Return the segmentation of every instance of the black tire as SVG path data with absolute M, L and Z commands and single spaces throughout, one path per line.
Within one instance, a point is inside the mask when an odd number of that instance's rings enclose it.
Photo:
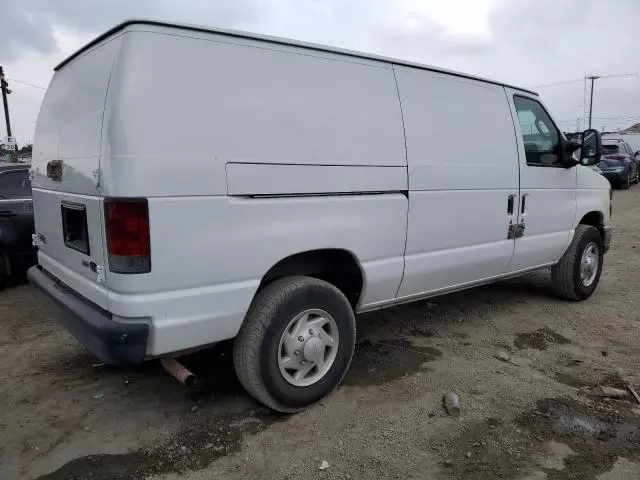
M 5 256 L 1 250 L 0 251 L 0 289 L 4 288 L 6 285 L 7 278 L 8 274 L 6 267 L 6 263 Z
M 626 179 L 621 182 L 620 188 L 624 190 L 628 190 L 630 188 L 631 180 L 631 173 L 629 170 L 626 175 Z
M 9 258 L 6 252 L 0 247 L 0 289 L 8 286 L 10 278 L 14 272 L 12 270 L 12 266 L 10 262 Z
M 333 391 L 342 380 L 349 367 L 355 346 L 355 320 L 352 308 L 344 294 L 332 284 L 311 277 L 295 276 L 277 280 L 267 286 L 257 294 L 252 303 L 239 333 L 234 342 L 234 366 L 239 379 L 246 391 L 260 402 L 277 411 L 285 413 L 294 413 L 316 403 Z M 339 336 L 336 357 L 326 374 L 315 383 L 302 387 L 293 385 L 284 378 L 279 369 L 278 362 L 280 339 L 286 327 L 295 316 L 304 311 L 313 308 L 321 309 L 330 314 L 336 321 Z
M 590 297 L 598 284 L 602 270 L 603 260 L 603 246 L 602 239 L 599 232 L 595 227 L 587 225 L 579 225 L 576 229 L 574 237 L 570 246 L 558 263 L 552 267 L 551 271 L 554 287 L 559 296 L 567 300 L 580 301 Z M 590 285 L 584 285 L 580 274 L 581 262 L 583 253 L 586 247 L 593 243 L 597 248 L 598 254 L 598 264 L 595 278 Z

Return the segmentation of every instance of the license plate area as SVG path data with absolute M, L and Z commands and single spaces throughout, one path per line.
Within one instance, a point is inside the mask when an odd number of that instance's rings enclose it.
M 82 253 L 86 255 L 90 255 L 89 241 L 88 236 L 86 205 L 69 202 L 62 202 L 61 207 L 63 234 L 64 243 L 67 247 Z

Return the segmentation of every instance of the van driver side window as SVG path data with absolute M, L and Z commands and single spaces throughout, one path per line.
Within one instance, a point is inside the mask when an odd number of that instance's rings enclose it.
M 545 110 L 540 103 L 532 99 L 515 95 L 514 101 L 523 138 L 527 165 L 546 167 L 560 167 L 561 156 L 559 155 L 561 151 L 560 135 L 558 130 Z

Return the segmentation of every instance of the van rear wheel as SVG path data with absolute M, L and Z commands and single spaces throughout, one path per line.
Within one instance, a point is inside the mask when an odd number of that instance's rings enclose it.
M 588 298 L 596 288 L 599 281 L 602 269 L 604 252 L 602 240 L 599 232 L 595 227 L 581 224 L 576 229 L 574 237 L 569 248 L 558 263 L 551 268 L 552 279 L 556 292 L 563 298 L 570 300 L 579 301 Z
M 353 311 L 345 295 L 333 285 L 321 280 L 309 277 L 297 276 L 274 281 L 256 295 L 234 344 L 234 365 L 240 382 L 253 397 L 276 411 L 291 413 L 299 411 L 319 401 L 331 392 L 340 382 L 348 370 L 355 346 L 355 320 Z

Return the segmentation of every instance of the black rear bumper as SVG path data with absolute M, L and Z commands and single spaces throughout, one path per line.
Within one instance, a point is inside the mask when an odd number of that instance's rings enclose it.
M 142 323 L 123 323 L 114 321 L 109 313 L 88 301 L 79 297 L 76 293 L 44 271 L 39 265 L 29 268 L 27 275 L 30 282 L 47 302 L 52 308 L 53 316 L 89 350 L 100 359 L 107 363 L 117 365 L 130 365 L 144 362 L 149 330 L 149 325 Z
M 617 185 L 625 183 L 628 175 L 628 171 L 618 172 L 611 172 L 603 171 L 602 174 L 610 183 Z

